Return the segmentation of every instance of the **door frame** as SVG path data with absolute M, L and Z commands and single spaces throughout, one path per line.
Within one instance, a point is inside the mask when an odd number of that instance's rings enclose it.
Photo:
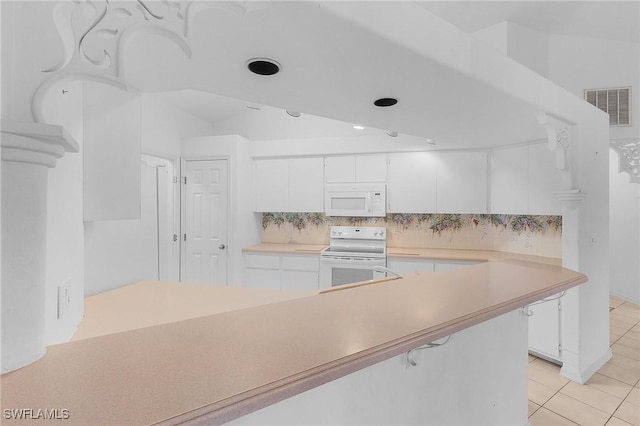
M 171 166 L 170 174 L 171 183 L 171 198 L 169 208 L 170 217 L 169 221 L 170 227 L 170 234 L 174 235 L 178 238 L 180 229 L 180 209 L 179 200 L 180 195 L 178 182 L 179 170 L 179 157 L 172 157 L 148 151 L 143 151 L 141 155 L 141 165 L 144 163 L 151 166 L 160 166 L 168 164 Z M 172 241 L 171 248 L 171 255 L 169 256 L 170 266 L 170 281 L 179 281 L 180 255 L 180 246 L 176 241 Z
M 180 229 L 179 236 L 180 246 L 179 281 L 183 282 L 186 260 L 186 252 L 184 235 L 186 231 L 186 195 L 184 179 L 186 176 L 186 170 L 187 162 L 198 161 L 215 161 L 222 160 L 226 161 L 227 167 L 227 204 L 226 208 L 227 220 L 227 249 L 226 264 L 227 272 L 225 285 L 229 285 L 229 278 L 231 274 L 233 264 L 231 251 L 229 247 L 233 242 L 233 218 L 231 206 L 233 204 L 231 190 L 232 184 L 231 180 L 232 172 L 232 163 L 230 155 L 215 155 L 213 156 L 188 156 L 180 158 L 179 192 L 180 194 Z

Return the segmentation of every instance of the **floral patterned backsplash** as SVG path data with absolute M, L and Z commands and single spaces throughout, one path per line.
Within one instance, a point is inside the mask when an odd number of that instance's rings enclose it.
M 561 258 L 562 250 L 562 216 L 459 214 L 389 214 L 385 217 L 377 218 L 349 217 L 328 217 L 323 213 L 262 213 L 262 243 L 329 244 L 329 227 L 337 225 L 356 226 L 382 226 L 387 228 L 387 245 L 393 247 L 444 248 L 495 250 L 550 257 Z

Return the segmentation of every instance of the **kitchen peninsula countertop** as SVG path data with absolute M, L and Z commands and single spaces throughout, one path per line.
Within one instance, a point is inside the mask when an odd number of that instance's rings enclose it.
M 554 265 L 516 260 L 504 260 L 474 265 L 445 273 L 413 274 L 400 279 L 380 281 L 357 287 L 187 319 L 50 346 L 46 355 L 35 363 L 2 376 L 2 409 L 35 408 L 68 409 L 69 419 L 57 423 L 85 425 L 179 423 L 200 417 L 213 424 L 222 423 L 420 346 L 585 282 L 585 275 Z M 211 297 L 229 298 L 228 289 L 212 286 Z M 190 292 L 190 286 L 182 284 L 183 291 Z M 19 424 L 4 418 L 4 424 Z
M 271 253 L 282 254 L 320 254 L 321 251 L 329 245 L 325 244 L 295 244 L 273 243 L 262 243 L 244 248 L 243 247 L 243 252 Z

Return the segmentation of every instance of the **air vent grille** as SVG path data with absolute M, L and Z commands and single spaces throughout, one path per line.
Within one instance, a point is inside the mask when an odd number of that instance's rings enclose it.
M 610 126 L 631 126 L 630 115 L 631 87 L 622 87 L 620 88 L 596 89 L 588 89 L 584 91 L 584 96 L 586 101 L 609 114 L 609 122 Z

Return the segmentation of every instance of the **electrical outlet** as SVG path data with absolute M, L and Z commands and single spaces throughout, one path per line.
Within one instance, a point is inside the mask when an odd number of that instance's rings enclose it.
M 59 320 L 64 317 L 69 307 L 71 301 L 70 296 L 69 283 L 69 279 L 62 284 L 58 288 L 58 297 L 57 299 L 58 303 L 57 316 Z

